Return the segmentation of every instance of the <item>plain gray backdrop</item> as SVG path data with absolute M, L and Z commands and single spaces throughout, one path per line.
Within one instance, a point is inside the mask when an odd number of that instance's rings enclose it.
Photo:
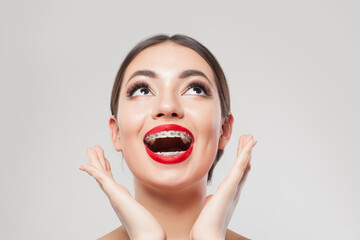
M 110 161 L 117 181 L 125 185 L 132 192 L 132 176 L 120 154 L 115 151 L 111 143 L 108 125 L 111 89 L 117 70 L 128 51 L 140 40 L 158 33 L 172 34 L 179 33 L 188 35 L 198 40 L 210 49 L 223 67 L 231 89 L 232 111 L 235 117 L 234 131 L 226 152 L 215 170 L 213 183 L 209 188 L 209 193 L 213 192 L 228 172 L 236 156 L 237 140 L 241 134 L 252 134 L 259 141 L 253 151 L 252 168 L 229 227 L 243 235 L 253 239 L 360 239 L 360 182 L 359 143 L 360 17 L 360 2 L 343 0 L 281 1 L 120 1 L 39 1 L 8 1 L 0 0 L 1 158 L 0 239 L 96 239 L 121 225 L 108 200 L 94 179 L 78 169 L 81 164 L 88 162 L 86 148 L 98 144 L 104 148 L 105 154 Z

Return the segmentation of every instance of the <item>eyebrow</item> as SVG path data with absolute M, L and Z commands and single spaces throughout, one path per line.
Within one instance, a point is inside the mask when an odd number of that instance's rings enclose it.
M 202 72 L 198 70 L 197 70 L 189 69 L 191 70 L 186 70 L 181 73 L 179 77 L 180 78 L 182 79 L 187 78 L 193 76 L 199 76 L 204 77 L 212 86 L 212 84 L 208 77 Z M 141 70 L 134 72 L 129 78 L 125 86 L 129 83 L 131 79 L 137 76 L 142 76 L 149 77 L 154 79 L 158 78 L 157 74 L 154 72 L 150 70 Z
M 182 79 L 187 78 L 193 76 L 199 76 L 203 77 L 209 81 L 210 85 L 212 85 L 212 84 L 208 77 L 202 72 L 197 70 L 194 70 L 190 69 L 192 70 L 187 70 L 181 73 L 181 75 L 179 77 Z
M 130 77 L 127 82 L 125 86 L 127 85 L 130 80 L 136 76 L 144 76 L 152 78 L 155 78 L 153 79 L 157 78 L 157 76 L 155 72 L 148 70 L 141 70 L 134 72 Z

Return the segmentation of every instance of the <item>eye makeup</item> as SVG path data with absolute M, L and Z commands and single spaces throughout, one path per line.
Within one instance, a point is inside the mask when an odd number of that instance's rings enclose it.
M 133 84 L 128 88 L 126 93 L 127 97 L 131 98 L 135 92 L 136 91 L 139 89 L 146 89 L 151 92 L 152 92 L 148 84 L 149 83 L 147 83 L 143 81 L 138 81 L 140 82 L 136 82 Z
M 190 89 L 200 89 L 203 93 L 203 95 L 200 95 L 200 94 L 201 93 L 197 92 L 200 96 L 205 96 L 208 97 L 212 96 L 212 93 L 210 89 L 203 82 L 194 80 L 196 81 L 194 81 L 190 82 L 182 94 L 184 94 Z M 131 98 L 137 90 L 142 89 L 152 92 L 152 91 L 150 88 L 148 83 L 144 81 L 141 81 L 133 83 L 128 89 L 127 88 L 126 94 L 128 98 Z
M 186 92 L 187 91 L 192 88 L 198 88 L 202 90 L 204 92 L 205 96 L 212 96 L 211 90 L 205 85 L 207 84 L 205 84 L 200 81 L 192 81 L 189 85 L 184 92 L 185 94 Z

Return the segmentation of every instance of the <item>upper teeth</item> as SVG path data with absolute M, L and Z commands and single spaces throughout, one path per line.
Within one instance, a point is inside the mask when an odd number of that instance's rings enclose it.
M 161 132 L 160 132 L 146 136 L 145 139 L 146 142 L 152 145 L 155 141 L 155 139 L 160 138 L 168 138 L 168 137 L 172 138 L 176 137 L 180 137 L 184 144 L 190 143 L 191 142 L 191 138 L 189 134 L 185 132 L 175 131 L 163 131 Z

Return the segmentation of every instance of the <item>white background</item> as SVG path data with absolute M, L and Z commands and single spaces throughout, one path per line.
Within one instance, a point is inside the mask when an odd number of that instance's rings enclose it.
M 359 112 L 360 48 L 360 2 L 342 0 L 280 1 L 132 1 L 0 1 L 0 102 L 1 106 L 0 239 L 95 239 L 113 230 L 120 224 L 105 195 L 91 177 L 77 168 L 88 161 L 85 149 L 99 143 L 113 166 L 115 177 L 132 191 L 132 178 L 125 162 L 112 146 L 108 126 L 111 89 L 117 71 L 127 52 L 139 41 L 154 34 L 161 33 L 169 34 L 182 33 L 197 39 L 211 50 L 220 62 L 227 76 L 231 90 L 232 105 L 235 121 L 232 139 L 214 174 L 214 181 L 208 192 L 213 192 L 229 170 L 235 158 L 238 136 L 252 133 L 259 142 L 253 151 L 252 169 L 229 227 L 243 235 L 253 239 L 360 239 L 360 173 L 359 155 L 360 116 Z

